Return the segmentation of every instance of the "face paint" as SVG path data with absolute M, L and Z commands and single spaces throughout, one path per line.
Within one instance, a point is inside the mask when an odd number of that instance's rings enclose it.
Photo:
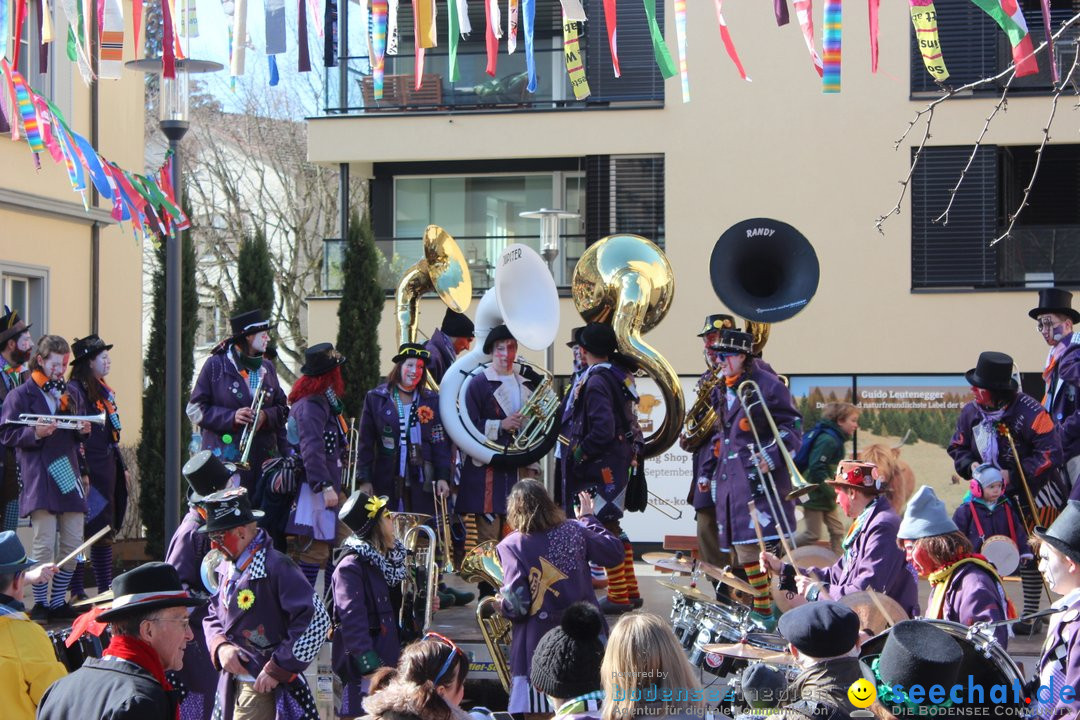
M 746 360 L 746 356 L 740 353 L 725 355 L 721 362 L 721 369 L 724 376 L 730 378 L 741 376 Z
M 16 365 L 23 364 L 29 360 L 33 349 L 33 343 L 29 332 L 24 332 L 17 338 L 15 347 L 12 353 L 12 362 Z
M 513 364 L 516 358 L 518 345 L 516 340 L 510 339 L 498 341 L 494 343 L 492 355 L 492 367 L 500 374 L 505 375 L 512 372 Z
M 61 380 L 65 373 L 68 363 L 68 355 L 54 352 L 47 357 L 41 360 L 41 364 L 42 370 L 47 377 L 52 380 Z
M 852 499 L 847 490 L 845 489 L 840 489 L 837 493 L 837 501 L 842 510 L 847 517 L 853 517 L 851 513 L 851 507 Z
M 111 359 L 107 350 L 101 352 L 89 361 L 91 370 L 96 378 L 101 379 L 109 374 L 111 367 Z
M 574 372 L 578 373 L 584 370 L 587 365 L 584 358 L 583 350 L 580 345 L 575 345 L 572 347 L 573 359 L 573 364 Z
M 215 534 L 211 541 L 212 548 L 220 549 L 224 553 L 233 561 L 240 555 L 240 539 L 237 532 L 233 529 L 222 532 L 220 535 Z
M 926 577 L 939 568 L 931 558 L 925 548 L 911 541 L 905 541 L 905 549 L 910 563 L 914 566 L 920 577 Z
M 991 408 L 994 404 L 990 391 L 986 389 L 972 386 L 971 390 L 974 398 L 977 404 L 985 408 Z
M 402 362 L 400 387 L 405 391 L 410 392 L 415 389 L 423 375 L 424 361 L 418 358 L 409 358 Z
M 248 342 L 251 353 L 251 356 L 258 356 L 264 353 L 269 343 L 269 333 L 266 331 L 261 331 L 248 337 Z

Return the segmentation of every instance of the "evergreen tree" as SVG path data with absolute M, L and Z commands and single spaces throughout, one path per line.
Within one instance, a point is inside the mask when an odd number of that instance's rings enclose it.
M 237 257 L 237 283 L 238 295 L 231 310 L 233 315 L 260 308 L 268 318 L 274 315 L 274 276 L 268 243 L 262 231 L 257 229 L 255 234 L 244 239 L 241 244 Z
M 147 532 L 146 553 L 152 558 L 163 558 L 168 538 L 164 538 L 165 412 L 165 290 L 166 243 L 172 240 L 162 240 L 154 251 L 156 265 L 152 278 L 153 306 L 151 316 L 151 332 L 144 361 L 144 375 L 147 383 L 143 394 L 141 438 L 137 450 L 140 489 L 139 500 L 141 518 Z M 181 308 L 182 314 L 181 345 L 181 403 L 189 397 L 194 361 L 194 339 L 198 321 L 198 300 L 195 281 L 195 253 L 189 230 L 182 233 L 182 256 L 183 268 Z M 191 434 L 190 424 L 181 407 L 181 440 L 182 448 Z M 185 206 L 185 212 L 190 218 L 190 209 Z
M 380 351 L 377 332 L 384 301 L 384 291 L 379 281 L 379 262 L 369 215 L 365 214 L 363 220 L 354 212 L 350 220 L 348 235 L 346 239 L 343 266 L 344 283 L 338 312 L 339 328 L 336 347 L 348 360 L 343 367 L 346 389 L 344 403 L 347 415 L 358 417 L 362 411 L 365 394 L 380 382 Z

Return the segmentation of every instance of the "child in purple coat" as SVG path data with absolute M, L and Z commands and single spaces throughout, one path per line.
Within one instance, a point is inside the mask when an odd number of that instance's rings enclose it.
M 1024 567 L 1030 566 L 1034 559 L 1022 517 L 1004 491 L 1005 485 L 1003 477 L 999 469 L 990 464 L 983 464 L 974 470 L 969 493 L 964 502 L 954 512 L 953 521 L 971 543 L 975 553 L 982 553 L 983 544 L 988 537 L 1001 536 L 1010 538 L 1016 546 L 1020 557 L 1020 565 Z

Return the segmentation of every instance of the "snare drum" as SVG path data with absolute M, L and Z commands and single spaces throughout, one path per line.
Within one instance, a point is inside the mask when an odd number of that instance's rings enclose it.
M 108 631 L 104 632 L 100 638 L 94 636 L 88 633 L 82 635 L 79 640 L 68 648 L 65 643 L 73 630 L 68 628 L 63 630 L 51 631 L 47 633 L 52 645 L 58 661 L 66 667 L 69 673 L 79 669 L 88 657 L 101 658 L 104 648 L 108 646 L 110 638 Z
M 739 641 L 744 633 L 742 627 L 731 622 L 727 615 L 721 612 L 716 612 L 716 608 L 709 608 L 708 612 L 698 623 L 698 631 L 694 637 L 689 658 L 690 664 L 719 677 L 727 675 L 733 665 L 733 659 L 703 650 L 705 645 L 720 643 L 733 643 Z
M 684 648 L 688 650 L 692 648 L 703 618 L 708 614 L 711 606 L 698 602 L 686 602 L 684 597 L 676 594 L 676 599 L 673 603 L 671 614 L 672 629 Z
M 1015 573 L 1019 565 L 1019 553 L 1016 543 L 1009 537 L 1002 535 L 994 535 L 985 539 L 980 552 L 997 570 L 999 575 L 1003 577 Z

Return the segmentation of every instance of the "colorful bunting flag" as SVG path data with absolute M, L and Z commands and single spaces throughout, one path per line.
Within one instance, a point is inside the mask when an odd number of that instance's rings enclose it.
M 677 49 L 679 57 L 679 72 L 681 80 L 682 98 L 684 103 L 688 103 L 690 99 L 690 94 L 688 76 L 686 22 L 686 0 L 674 0 L 675 21 L 677 42 Z
M 121 0 L 104 0 L 103 22 L 101 26 L 100 47 L 99 76 L 106 79 L 120 79 L 123 69 L 123 50 L 125 38 L 125 25 Z
M 585 100 L 591 93 L 584 68 L 584 59 L 580 49 L 578 23 L 572 20 L 568 20 L 564 13 L 563 18 L 564 60 L 576 100 Z
M 949 78 L 949 73 L 945 65 L 939 40 L 936 9 L 932 0 L 909 0 L 911 18 L 917 41 L 924 65 L 929 74 L 939 83 Z
M 1020 6 L 1016 0 L 972 0 L 977 6 L 993 18 L 1009 39 L 1016 68 L 1016 78 L 1038 73 L 1038 67 L 1030 34 Z
M 744 80 L 751 81 L 744 69 L 735 47 L 722 12 L 722 0 L 715 0 L 715 7 L 719 29 L 722 41 L 729 57 L 735 65 L 740 76 Z M 784 7 L 786 11 L 786 3 Z
M 842 30 L 842 0 L 825 0 L 823 38 L 823 93 L 839 93 L 841 88 Z
M 677 70 L 665 43 L 657 22 L 655 0 L 644 0 L 645 10 L 656 62 L 664 79 L 668 79 L 676 74 Z
M 609 50 L 612 61 L 614 76 L 617 78 L 621 76 L 617 50 L 617 27 L 616 0 L 603 0 L 603 5 L 606 28 L 609 44 Z

